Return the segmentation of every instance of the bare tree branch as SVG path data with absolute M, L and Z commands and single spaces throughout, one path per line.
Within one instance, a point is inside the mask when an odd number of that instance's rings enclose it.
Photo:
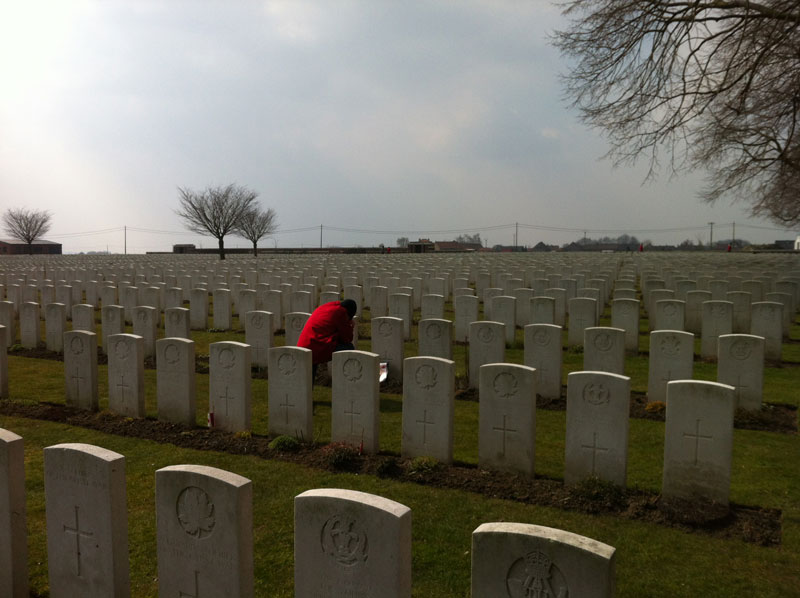
M 32 255 L 32 246 L 33 242 L 45 235 L 51 229 L 51 220 L 52 216 L 50 212 L 45 210 L 37 210 L 22 208 L 9 208 L 3 215 L 3 226 L 5 231 L 14 238 L 24 242 L 28 245 L 28 253 Z
M 253 254 L 257 257 L 257 245 L 259 240 L 274 233 L 277 228 L 276 214 L 272 207 L 264 211 L 257 208 L 253 208 L 244 214 L 239 223 L 236 229 L 236 234 L 252 242 L 253 244 Z
M 185 188 L 178 188 L 180 208 L 175 213 L 182 218 L 187 229 L 198 234 L 215 237 L 218 241 L 220 259 L 225 259 L 224 244 L 224 236 L 235 232 L 242 218 L 250 210 L 258 194 L 242 186 L 231 184 L 224 187 L 208 187 L 203 192 L 198 192 Z
M 566 95 L 587 124 L 604 132 L 611 145 L 608 155 L 617 164 L 631 164 L 643 158 L 649 161 L 648 179 L 665 167 L 673 173 L 703 168 L 709 175 L 702 199 L 712 202 L 724 197 L 746 201 L 754 213 L 788 225 L 800 223 L 800 143 L 798 139 L 798 107 L 800 103 L 800 6 L 796 0 L 700 0 L 696 1 L 632 0 L 568 0 L 563 11 L 570 20 L 569 28 L 555 33 L 553 41 L 572 65 L 564 78 Z

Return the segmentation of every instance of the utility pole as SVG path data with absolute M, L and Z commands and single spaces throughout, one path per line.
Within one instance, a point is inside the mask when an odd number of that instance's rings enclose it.
M 516 250 L 516 248 L 518 244 L 518 221 L 517 223 L 516 221 L 515 226 L 514 245 Z
M 124 254 L 127 255 L 127 227 L 125 224 L 124 229 Z
M 732 225 L 732 245 L 735 245 L 736 238 L 735 235 L 735 220 Z
M 321 223 L 320 228 L 320 248 L 324 247 L 323 246 L 323 226 Z
M 709 222 L 710 230 L 710 237 L 709 248 L 713 250 L 713 228 L 714 222 Z

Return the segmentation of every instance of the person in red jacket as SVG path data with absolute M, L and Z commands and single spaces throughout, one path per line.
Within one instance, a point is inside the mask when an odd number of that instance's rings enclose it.
M 353 319 L 357 310 L 357 303 L 349 298 L 343 301 L 335 301 L 323 304 L 313 311 L 301 332 L 297 345 L 311 350 L 313 367 L 312 380 L 316 377 L 317 366 L 322 363 L 326 363 L 332 359 L 333 352 L 344 350 L 353 350 L 354 324 Z

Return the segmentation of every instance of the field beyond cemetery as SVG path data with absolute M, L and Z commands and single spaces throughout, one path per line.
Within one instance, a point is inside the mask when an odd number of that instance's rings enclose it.
M 321 379 L 314 387 L 314 438 L 294 451 L 270 446 L 268 431 L 268 379 L 263 371 L 252 371 L 252 430 L 234 435 L 207 428 L 209 344 L 225 340 L 245 341 L 241 323 L 234 316 L 231 331 L 212 330 L 213 306 L 207 331 L 192 331 L 196 355 L 197 420 L 194 429 L 157 421 L 155 363 L 145 361 L 146 419 L 134 420 L 108 412 L 108 373 L 104 355 L 97 369 L 101 411 L 94 413 L 66 407 L 63 357 L 44 348 L 24 349 L 15 342 L 8 354 L 9 400 L 0 401 L 0 427 L 20 435 L 25 441 L 26 499 L 31 596 L 49 596 L 46 541 L 43 448 L 60 443 L 88 443 L 121 453 L 126 460 L 131 596 L 157 597 L 155 470 L 180 463 L 208 465 L 239 474 L 253 482 L 256 597 L 293 597 L 293 497 L 311 488 L 346 488 L 380 495 L 410 507 L 413 521 L 413 596 L 468 597 L 470 593 L 471 532 L 482 523 L 500 521 L 532 523 L 574 532 L 616 547 L 617 597 L 720 596 L 777 597 L 800 596 L 800 438 L 797 433 L 800 377 L 800 320 L 795 312 L 780 362 L 768 362 L 764 375 L 764 409 L 755 414 L 738 411 L 734 423 L 730 513 L 690 504 L 669 512 L 660 500 L 664 451 L 664 406 L 646 407 L 649 342 L 647 313 L 642 306 L 638 354 L 625 357 L 625 375 L 631 378 L 632 404 L 629 424 L 627 489 L 592 481 L 572 487 L 563 486 L 566 418 L 563 401 L 537 401 L 535 479 L 478 469 L 478 395 L 466 389 L 468 346 L 455 343 L 456 383 L 454 461 L 452 468 L 429 459 L 401 459 L 402 386 L 395 382 L 382 385 L 380 399 L 380 454 L 367 457 L 344 445 L 331 445 L 331 382 Z M 469 270 L 476 267 L 511 272 L 583 263 L 583 256 L 520 256 L 362 256 L 315 264 L 320 258 L 244 258 L 204 264 L 208 267 L 233 271 L 332 268 L 413 270 Z M 771 256 L 649 256 L 603 255 L 605 268 L 620 272 L 654 268 L 670 272 L 676 259 L 684 266 L 697 259 L 697 268 L 769 270 Z M 583 350 L 565 345 L 562 384 L 566 385 L 568 373 L 583 370 Z M 716 381 L 717 364 L 695 356 L 693 379 Z M 371 350 L 370 309 L 364 309 L 359 326 L 358 350 Z M 138 258 L 150 268 L 173 271 L 185 266 L 176 257 Z M 523 330 L 518 328 L 514 343 L 506 349 L 505 362 L 523 364 Z M 782 257 L 780 276 L 798 276 L 800 259 Z M 102 270 L 104 262 L 66 258 L 70 268 Z M 405 358 L 417 355 L 416 325 L 405 345 Z M 60 261 L 42 259 L 28 267 L 67 268 Z M 7 272 L 27 267 L 26 261 L 0 262 Z M 607 304 L 598 324 L 610 327 L 610 308 Z M 133 271 L 137 259 L 130 257 L 117 268 Z M 454 319 L 452 302 L 446 302 L 444 318 Z M 284 345 L 283 331 L 278 332 L 274 344 Z

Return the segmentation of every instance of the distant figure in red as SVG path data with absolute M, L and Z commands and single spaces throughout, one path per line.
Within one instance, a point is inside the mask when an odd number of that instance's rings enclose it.
M 357 303 L 349 298 L 345 300 L 326 303 L 315 309 L 304 326 L 298 341 L 298 346 L 312 350 L 313 377 L 316 377 L 317 366 L 322 363 L 326 363 L 332 359 L 333 352 L 344 350 L 353 350 L 354 326 L 353 318 L 357 310 Z
M 638 250 L 639 252 L 643 252 L 644 248 L 643 243 L 641 243 Z
M 732 246 L 733 245 L 729 244 L 727 246 L 727 252 L 731 252 L 732 250 Z

